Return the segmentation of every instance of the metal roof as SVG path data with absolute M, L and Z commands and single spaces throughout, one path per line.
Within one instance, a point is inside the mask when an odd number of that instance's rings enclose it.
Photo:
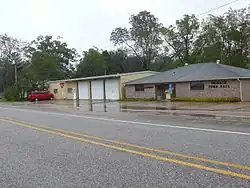
M 126 83 L 126 85 L 141 84 L 147 84 L 166 83 L 177 82 L 198 81 L 206 80 L 225 79 L 233 79 L 250 77 L 250 70 L 221 64 L 213 63 L 200 63 L 198 64 L 193 64 L 181 67 L 163 72 L 132 81 Z
M 106 75 L 97 76 L 87 77 L 77 78 L 69 79 L 57 80 L 53 81 L 49 81 L 48 83 L 63 82 L 68 82 L 79 81 L 90 80 L 103 79 L 114 78 L 118 78 L 122 76 L 133 75 L 133 74 L 148 73 L 158 73 L 154 71 L 140 71 L 138 72 L 133 72 L 125 73 L 121 73 Z

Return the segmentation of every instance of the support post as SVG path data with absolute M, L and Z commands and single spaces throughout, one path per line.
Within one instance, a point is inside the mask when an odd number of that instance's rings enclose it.
M 105 78 L 103 81 L 103 93 L 104 107 L 104 111 L 106 112 L 107 111 L 106 100 L 106 89 Z
M 92 84 L 90 79 L 89 81 L 89 111 L 93 111 L 92 98 Z
M 240 97 L 241 101 L 243 101 L 242 88 L 242 80 L 241 82 L 240 78 L 236 79 L 239 81 L 240 87 Z
M 80 105 L 79 96 L 79 83 L 77 80 L 76 85 L 76 103 L 77 109 Z

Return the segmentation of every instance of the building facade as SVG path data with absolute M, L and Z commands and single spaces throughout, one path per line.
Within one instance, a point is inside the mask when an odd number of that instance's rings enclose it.
M 205 81 L 185 82 L 173 83 L 173 90 L 175 94 L 175 97 L 192 98 L 239 98 L 243 101 L 250 101 L 250 79 L 244 79 L 242 80 L 217 80 Z M 168 84 L 161 84 L 160 88 L 159 85 L 155 84 L 144 84 L 140 85 L 126 85 L 126 97 L 135 99 L 136 98 L 152 98 L 156 100 L 162 100 L 166 99 L 164 95 L 168 88 Z
M 79 91 L 79 99 L 87 100 L 91 98 L 94 100 L 103 100 L 105 96 L 107 100 L 120 100 L 125 98 L 125 90 L 124 86 L 125 82 L 131 81 L 137 79 L 154 74 L 156 73 L 152 71 L 142 71 L 140 72 L 125 73 L 119 74 L 109 75 L 97 76 L 81 78 L 63 80 L 51 81 L 49 83 L 49 90 L 54 94 L 56 99 L 70 99 L 68 100 L 76 99 L 77 95 L 77 84 Z
M 126 83 L 126 98 L 130 99 L 141 98 L 152 98 L 156 100 L 163 100 L 168 99 L 169 94 L 171 93 L 172 97 L 187 98 L 236 98 L 242 101 L 250 101 L 250 70 L 216 63 L 201 63 L 184 66 L 175 69 L 159 73 L 154 75 L 139 79 Z

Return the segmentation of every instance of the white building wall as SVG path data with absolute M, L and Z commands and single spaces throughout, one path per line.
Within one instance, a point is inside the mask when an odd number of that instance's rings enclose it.
M 92 80 L 91 82 L 92 98 L 93 100 L 102 99 L 104 98 L 103 91 L 103 80 Z
M 88 82 L 89 81 L 81 81 L 83 82 L 79 82 L 79 99 L 88 99 L 89 97 Z
M 106 99 L 113 100 L 119 100 L 120 92 L 119 93 L 120 85 L 120 80 L 118 79 L 107 79 L 106 81 L 105 79 L 105 84 L 106 88 L 105 86 L 106 92 Z

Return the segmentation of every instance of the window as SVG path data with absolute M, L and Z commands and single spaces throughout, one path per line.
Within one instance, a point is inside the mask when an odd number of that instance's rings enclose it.
M 210 88 L 229 88 L 229 85 L 227 85 L 227 81 L 225 80 L 213 80 L 215 81 L 211 81 L 209 87 Z
M 135 91 L 144 91 L 144 85 L 135 85 Z
M 73 89 L 72 91 L 72 88 L 68 88 L 68 93 L 72 93 Z
M 215 85 L 224 85 L 228 83 L 224 80 L 215 80 L 210 82 L 212 83 L 210 84 Z
M 200 81 L 196 82 L 190 82 L 190 89 L 193 90 L 204 90 L 204 82 Z
M 53 91 L 55 95 L 56 94 L 58 93 L 58 89 L 54 89 Z

